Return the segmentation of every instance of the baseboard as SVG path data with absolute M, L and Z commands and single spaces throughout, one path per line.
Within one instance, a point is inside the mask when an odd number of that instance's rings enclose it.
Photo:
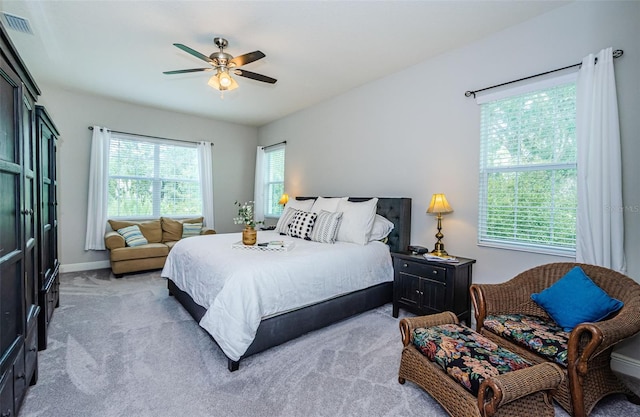
M 611 353 L 611 368 L 613 371 L 633 377 L 640 380 L 640 360 L 615 352 Z
M 110 263 L 108 259 L 104 261 L 88 262 L 84 263 L 66 264 L 61 264 L 60 269 L 60 273 L 71 272 L 76 272 L 81 271 L 101 269 L 110 268 Z

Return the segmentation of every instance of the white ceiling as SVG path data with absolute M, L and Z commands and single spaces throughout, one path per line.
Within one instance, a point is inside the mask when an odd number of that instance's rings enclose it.
M 0 10 L 28 19 L 34 35 L 6 29 L 37 83 L 108 97 L 128 102 L 249 125 L 259 126 L 447 51 L 464 45 L 568 3 L 562 1 L 176 1 L 0 1 Z M 162 71 L 190 68 L 207 67 L 206 63 L 174 47 L 172 43 L 182 43 L 206 55 L 216 51 L 213 40 L 216 35 L 229 40 L 228 53 L 235 56 L 256 50 L 264 52 L 267 57 L 241 68 L 279 79 L 275 86 L 236 76 L 240 87 L 221 98 L 219 92 L 206 85 L 211 72 L 163 76 Z

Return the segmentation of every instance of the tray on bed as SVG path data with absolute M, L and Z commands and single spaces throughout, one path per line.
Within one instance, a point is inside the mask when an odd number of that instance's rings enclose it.
M 260 244 L 250 245 L 245 245 L 240 241 L 233 244 L 232 247 L 234 249 L 246 250 L 257 251 L 282 252 L 290 251 L 295 246 L 295 242 L 283 241 L 281 245 L 260 246 Z

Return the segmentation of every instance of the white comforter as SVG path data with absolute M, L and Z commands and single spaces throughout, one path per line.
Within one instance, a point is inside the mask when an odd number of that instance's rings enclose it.
M 288 252 L 257 251 L 232 248 L 233 244 L 241 240 L 241 233 L 206 235 L 186 238 L 178 242 L 170 252 L 161 276 L 172 280 L 180 289 L 190 294 L 194 301 L 208 310 L 198 324 L 212 335 L 226 355 L 233 360 L 239 360 L 253 341 L 260 322 L 263 318 L 312 304 L 384 282 L 393 280 L 393 270 L 388 246 L 380 242 L 371 242 L 365 246 L 349 243 L 323 244 L 279 235 L 275 232 L 259 231 L 259 242 L 276 240 L 293 241 L 295 246 Z

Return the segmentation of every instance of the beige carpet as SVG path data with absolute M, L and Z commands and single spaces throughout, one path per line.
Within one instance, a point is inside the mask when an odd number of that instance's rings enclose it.
M 157 272 L 125 276 L 122 280 L 113 278 L 107 270 L 61 275 L 61 306 L 55 312 L 51 326 L 48 349 L 39 353 L 39 382 L 29 390 L 19 417 L 61 417 L 84 416 L 106 417 L 251 416 L 418 416 L 423 417 L 448 415 L 435 401 L 412 383 L 401 385 L 396 381 L 401 348 L 398 321 L 391 316 L 391 305 L 384 306 L 245 359 L 238 372 L 228 373 L 226 358 L 208 336 L 167 292 L 166 283 Z M 601 402 L 591 417 L 640 415 L 640 407 L 629 403 L 620 395 Z M 568 416 L 564 411 L 556 407 L 556 416 Z

